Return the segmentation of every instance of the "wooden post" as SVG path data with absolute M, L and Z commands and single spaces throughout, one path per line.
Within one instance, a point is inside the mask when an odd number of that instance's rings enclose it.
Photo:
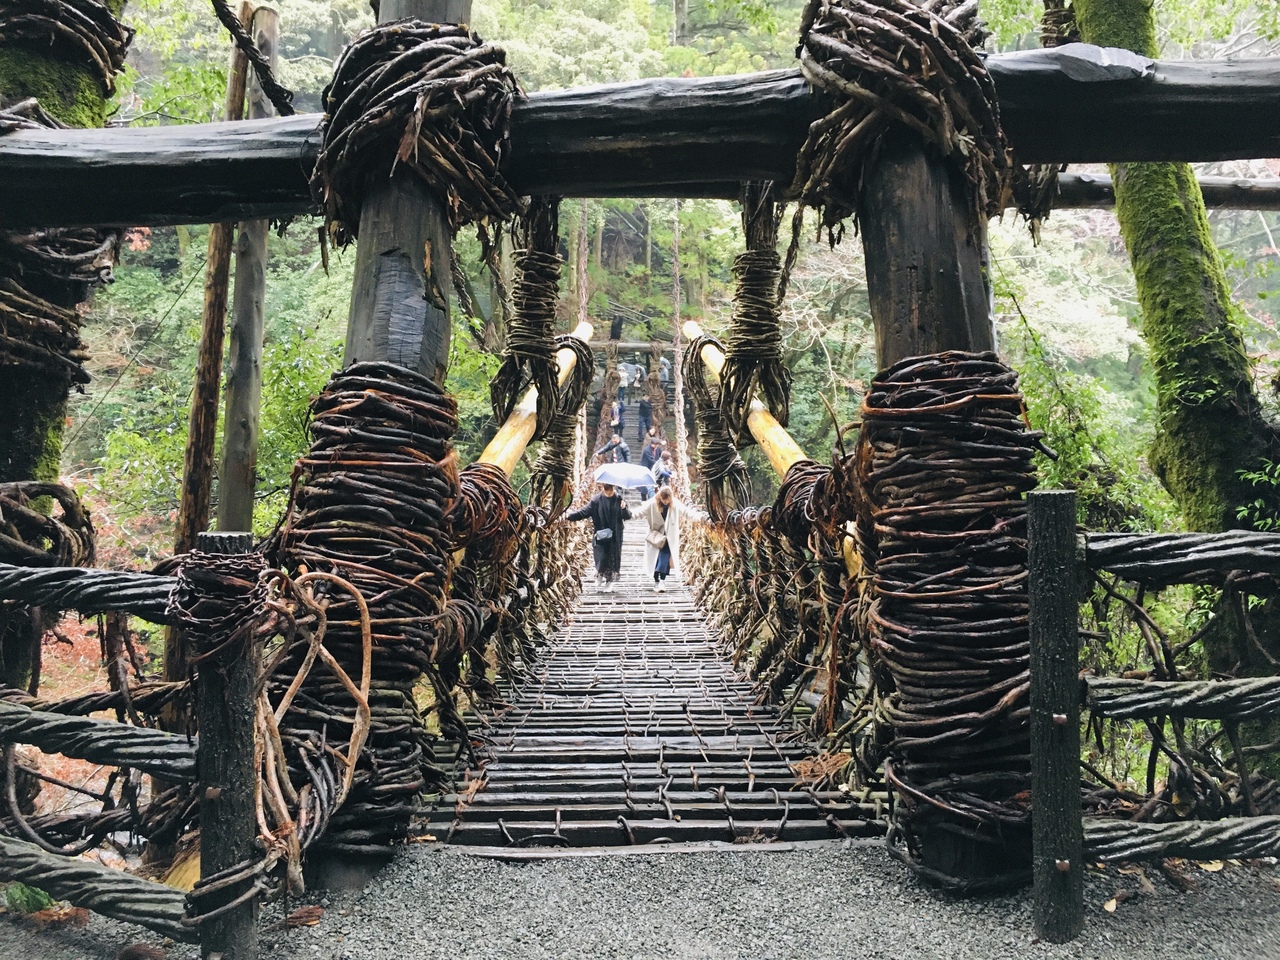
M 985 219 L 971 215 L 966 186 L 947 161 L 929 155 L 911 134 L 889 133 L 883 140 L 878 161 L 869 169 L 858 215 L 865 255 L 870 308 L 876 336 L 878 365 L 881 370 L 904 358 L 949 350 L 986 351 L 995 350 L 994 327 L 984 266 Z
M 530 387 L 479 457 L 479 462 L 497 465 L 510 477 L 535 432 L 538 394 L 536 387 Z M 577 356 L 572 350 L 565 348 L 557 351 L 558 383 L 562 386 L 567 382 L 577 362 Z M 570 335 L 587 342 L 593 333 L 593 325 L 584 320 Z
M 235 655 L 203 663 L 197 674 L 197 712 L 199 727 L 197 761 L 200 820 L 201 877 L 209 877 L 254 857 L 258 830 L 255 817 L 255 708 L 258 665 L 252 643 L 234 646 Z M 258 897 L 200 926 L 202 960 L 257 960 Z M 205 553 L 238 555 L 250 553 L 254 542 L 251 533 L 199 533 L 196 547 Z
M 343 364 L 369 360 L 389 361 L 423 373 L 443 385 L 447 370 L 450 334 L 448 298 L 451 288 L 451 233 L 445 208 L 420 178 L 399 169 L 391 177 L 370 182 L 366 190 L 359 227 L 354 283 Z M 470 21 L 471 0 L 381 0 L 379 23 L 408 18 L 437 23 L 466 23 Z
M 1070 942 L 1083 928 L 1083 830 L 1080 789 L 1080 695 L 1076 582 L 1076 497 L 1073 491 L 1046 491 L 1028 493 L 1029 589 L 1031 663 L 1030 717 L 1033 830 L 1034 894 L 1033 914 L 1036 936 L 1053 943 Z
M 212 224 L 209 233 L 201 336 L 185 452 L 174 553 L 187 552 L 193 548 L 198 533 L 208 526 L 216 427 L 218 412 L 233 223 Z M 242 120 L 246 85 L 247 57 L 233 45 L 225 110 L 226 120 Z M 178 630 L 170 629 L 166 631 L 163 679 L 167 681 L 185 681 L 187 672 L 187 653 Z M 250 26 L 253 7 L 247 0 L 240 6 L 240 18 L 247 30 Z
M 253 220 L 240 223 L 236 246 L 236 268 L 226 392 L 222 461 L 220 473 L 217 525 L 220 530 L 252 530 L 262 373 L 265 284 L 269 220 Z M 278 64 L 279 13 L 270 7 L 259 7 L 252 16 L 254 44 L 267 58 L 274 73 Z M 273 116 L 273 109 L 254 73 L 249 85 L 248 119 L 260 119 Z

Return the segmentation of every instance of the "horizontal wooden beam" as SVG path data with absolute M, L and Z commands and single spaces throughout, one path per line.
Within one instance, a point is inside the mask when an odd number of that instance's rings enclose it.
M 796 155 L 811 122 L 831 106 L 794 69 L 724 77 L 654 79 L 533 94 L 516 105 L 512 118 L 512 149 L 506 173 L 522 193 L 569 196 L 703 196 L 735 198 L 741 181 L 767 179 L 790 184 Z M 300 215 L 312 205 L 307 182 L 317 148 L 317 114 L 286 118 L 171 127 L 20 131 L 0 138 L 0 183 L 6 185 L 0 227 L 75 225 L 158 225 Z M 1280 59 L 1155 62 L 1121 51 L 1070 44 L 1056 49 L 993 55 L 986 60 L 997 87 L 1004 126 L 1021 161 L 1084 162 L 1158 160 L 1208 161 L 1280 156 Z
M 589 344 L 595 352 L 602 353 L 611 343 L 615 344 L 620 351 L 640 351 L 648 354 L 654 341 L 613 341 L 593 340 Z M 674 351 L 674 344 L 669 341 L 658 341 L 661 349 L 664 353 Z
M 1218 177 L 1201 177 L 1198 181 L 1206 206 L 1211 209 L 1232 209 L 1262 211 L 1280 211 L 1280 179 L 1261 179 Z M 1064 173 L 1059 176 L 1059 193 L 1054 203 L 1055 209 L 1106 208 L 1113 207 L 1115 202 L 1114 187 L 1111 176 L 1096 174 L 1080 174 Z

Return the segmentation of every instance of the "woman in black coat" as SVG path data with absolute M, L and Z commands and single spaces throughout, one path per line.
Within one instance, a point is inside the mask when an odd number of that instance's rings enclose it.
M 613 485 L 602 484 L 601 489 L 586 505 L 565 515 L 565 521 L 591 520 L 595 533 L 593 548 L 597 579 L 601 592 L 612 592 L 620 571 L 623 521 L 632 517 L 628 507 Z

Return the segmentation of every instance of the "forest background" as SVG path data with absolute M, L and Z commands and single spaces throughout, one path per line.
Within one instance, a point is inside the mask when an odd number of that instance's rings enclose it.
M 1112 211 L 1056 211 L 1043 226 L 1039 245 L 1012 211 L 990 228 L 999 348 L 1021 374 L 1032 426 L 1046 431 L 1059 460 L 1041 462 L 1045 484 L 1077 487 L 1083 519 L 1091 529 L 1178 529 L 1178 512 L 1142 457 L 1154 431 L 1154 392 L 1132 272 Z M 84 327 L 94 380 L 73 402 L 65 436 L 62 473 L 91 501 L 100 536 L 99 561 L 106 566 L 148 568 L 171 548 L 200 318 L 206 227 L 130 229 L 115 284 L 96 296 Z M 801 0 L 475 0 L 473 26 L 483 37 L 501 42 L 524 88 L 531 91 L 650 77 L 737 73 L 792 66 Z M 562 207 L 563 250 L 571 261 L 562 290 L 563 326 L 571 327 L 577 301 L 575 259 L 585 230 L 589 311 L 598 329 L 629 340 L 670 339 L 675 301 L 673 243 L 678 215 L 682 315 L 722 331 L 732 307 L 730 265 L 743 242 L 736 204 L 637 199 L 568 201 Z M 306 448 L 307 405 L 340 363 L 355 250 L 331 251 L 325 268 L 315 220 L 298 219 L 270 239 L 256 531 L 268 532 L 284 510 L 293 460 Z M 836 427 L 853 421 L 876 364 L 860 245 L 852 237 L 833 249 L 808 232 L 784 309 L 787 360 L 793 373 L 792 433 L 809 455 L 826 460 L 838 440 Z M 226 84 L 228 41 L 206 0 L 130 0 L 125 19 L 138 30 L 112 124 L 140 125 L 217 120 Z M 1245 336 L 1259 396 L 1272 416 L 1280 405 L 1280 340 L 1276 339 L 1280 213 L 1211 212 L 1213 239 L 1226 265 L 1236 323 Z M 470 462 L 496 428 L 489 413 L 488 379 L 496 368 L 501 326 L 494 285 L 479 263 L 478 244 L 464 235 L 457 244 L 479 315 L 469 318 L 457 306 L 448 387 L 460 402 L 460 461 Z M 1162 0 L 1155 5 L 1163 59 L 1280 54 L 1273 6 L 1239 0 Z M 298 109 L 316 111 L 335 56 L 373 18 L 365 0 L 280 0 L 282 81 L 295 90 Z M 1031 0 L 982 0 L 995 51 L 1035 47 L 1040 4 Z M 1253 161 L 1197 166 L 1202 175 L 1275 176 L 1280 164 Z M 758 452 L 747 451 L 758 501 L 771 500 L 776 481 Z M 1267 464 L 1255 482 L 1280 485 L 1280 468 Z

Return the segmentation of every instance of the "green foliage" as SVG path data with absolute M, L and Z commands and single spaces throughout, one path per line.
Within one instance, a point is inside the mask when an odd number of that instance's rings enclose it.
M 15 914 L 28 914 L 52 907 L 55 901 L 42 890 L 16 881 L 4 885 L 3 896 L 5 906 L 8 911 Z
M 1255 498 L 1236 507 L 1236 517 L 1244 524 L 1259 531 L 1274 532 L 1280 529 L 1280 519 L 1275 510 L 1274 505 L 1280 498 L 1280 463 L 1264 458 L 1257 470 L 1241 470 L 1238 474 L 1239 478 L 1248 485 L 1250 489 L 1258 494 Z
M 329 324 L 318 323 L 311 327 L 302 326 L 284 331 L 280 338 L 266 345 L 263 356 L 263 387 L 253 526 L 255 534 L 262 536 L 270 532 L 282 518 L 288 503 L 291 476 L 296 459 L 309 447 L 310 403 L 321 391 L 332 373 L 341 367 L 343 338 L 334 334 Z

